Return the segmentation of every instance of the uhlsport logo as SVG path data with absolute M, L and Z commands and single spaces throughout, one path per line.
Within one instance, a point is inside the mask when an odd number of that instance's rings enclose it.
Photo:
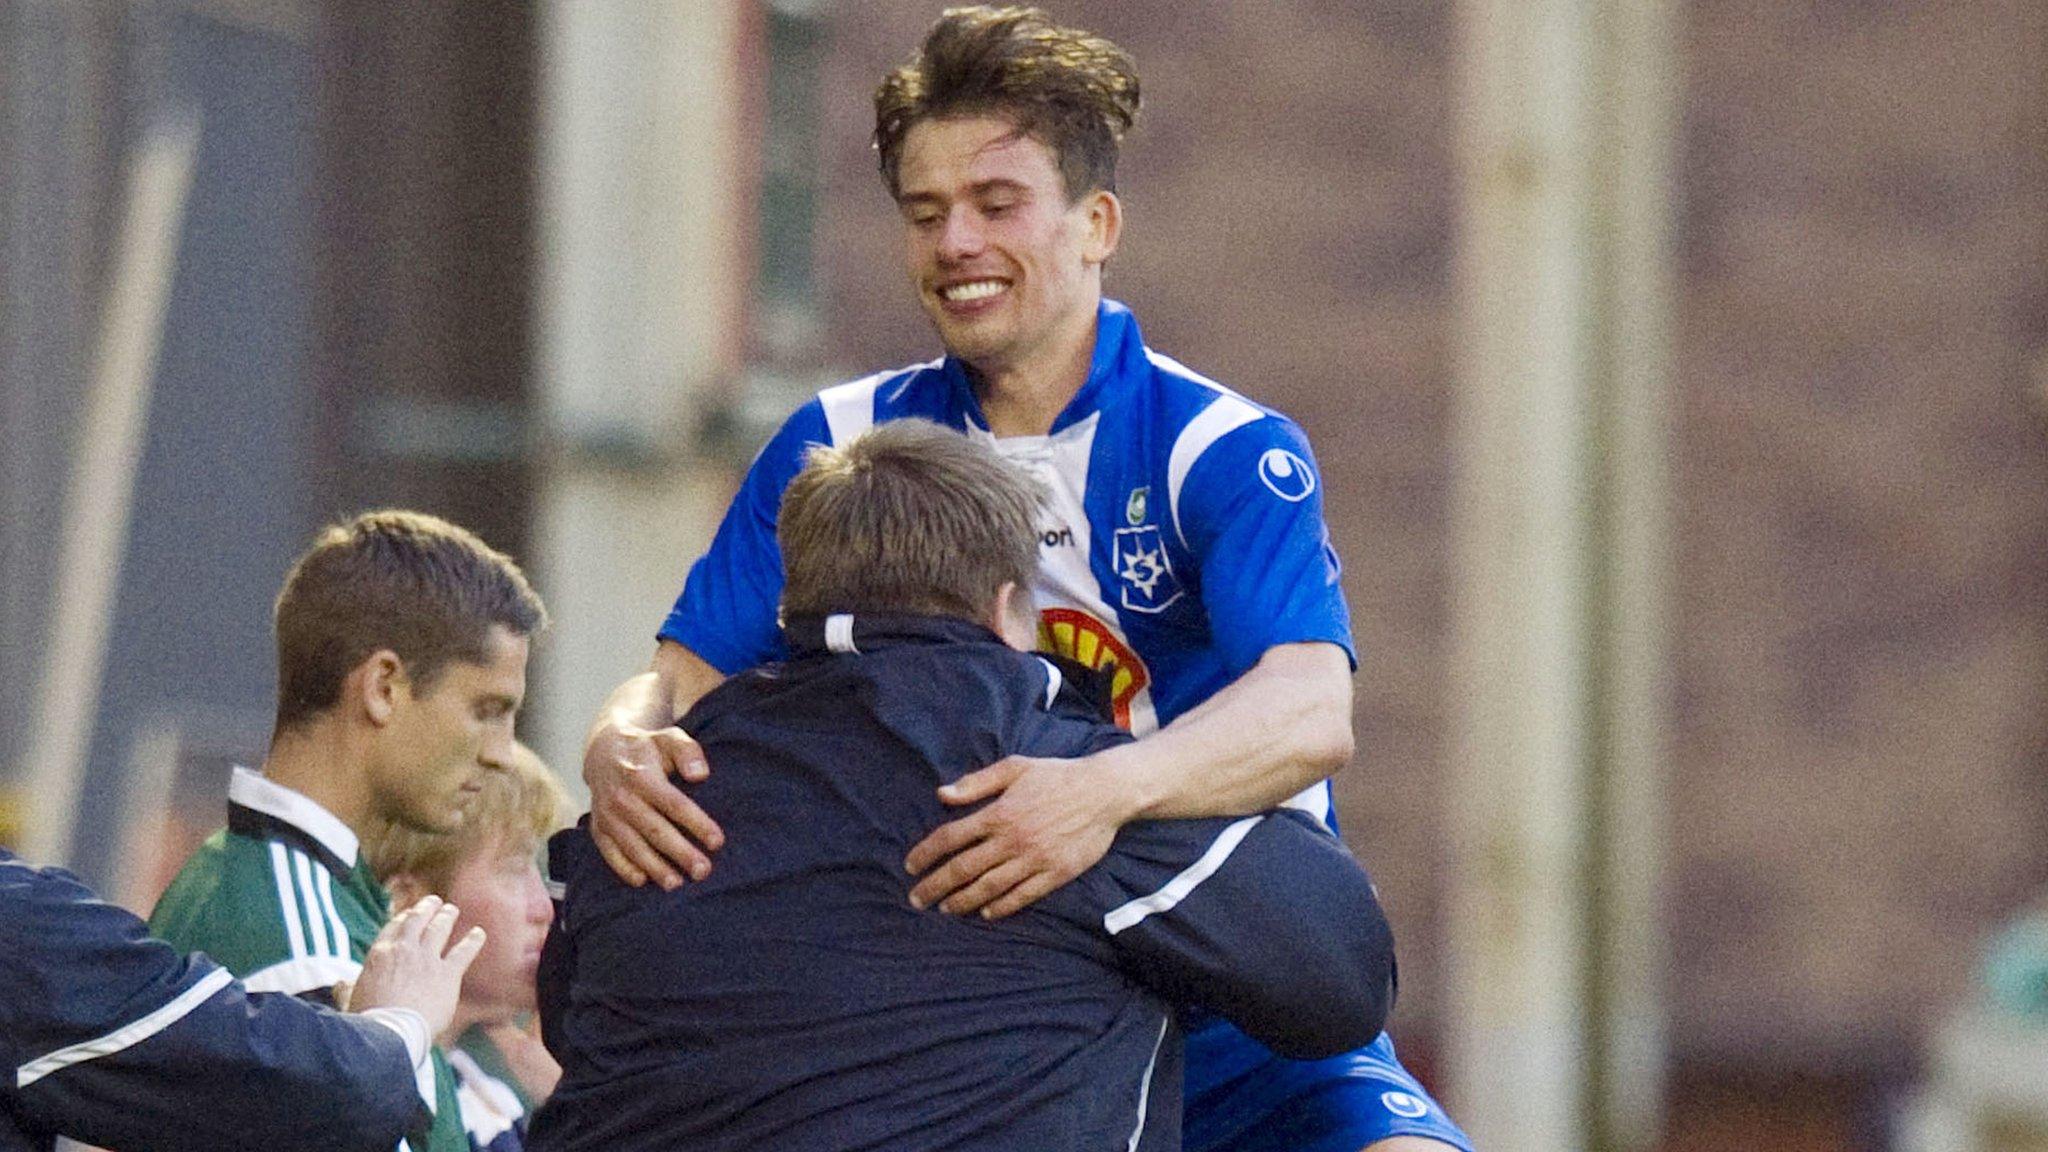
M 1429 1110 L 1428 1104 L 1420 1098 L 1407 1092 L 1397 1091 L 1388 1091 L 1383 1094 L 1381 1099 L 1384 1106 L 1396 1116 L 1408 1119 L 1417 1119 L 1426 1115 Z
M 1056 527 L 1041 529 L 1040 536 L 1042 546 L 1048 548 L 1071 548 L 1077 545 L 1076 536 L 1071 526 L 1060 525 Z
M 1164 546 L 1160 528 L 1156 524 L 1118 529 L 1115 536 L 1113 562 L 1119 586 L 1122 606 L 1127 610 L 1150 614 L 1161 612 L 1181 596 L 1183 591 L 1174 574 Z
M 1268 450 L 1259 458 L 1257 469 L 1260 480 L 1279 497 L 1290 502 L 1300 502 L 1313 493 L 1316 487 L 1316 478 L 1309 466 L 1301 457 L 1285 449 L 1274 448 Z
M 1115 722 L 1128 730 L 1131 724 L 1130 708 L 1135 696 L 1149 684 L 1149 672 L 1137 655 L 1104 624 L 1086 612 L 1068 608 L 1046 608 L 1040 612 L 1039 643 L 1041 650 L 1073 660 L 1087 667 L 1111 671 L 1112 703 Z
M 1149 504 L 1149 486 L 1142 486 L 1132 489 L 1127 499 L 1126 510 L 1127 522 L 1132 526 L 1141 526 L 1145 521 Z

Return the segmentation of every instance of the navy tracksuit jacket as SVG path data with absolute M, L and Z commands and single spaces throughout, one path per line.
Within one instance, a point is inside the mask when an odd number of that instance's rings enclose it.
M 1181 1084 L 1175 1004 L 1211 1008 L 1283 1054 L 1308 1058 L 1357 1048 L 1380 1033 L 1395 990 L 1391 934 L 1365 872 L 1333 836 L 1303 813 L 1129 824 L 1096 867 L 1020 914 L 992 922 L 912 909 L 903 859 L 916 841 L 959 812 L 941 805 L 935 788 L 1009 755 L 1079 757 L 1126 739 L 1052 662 L 1008 648 L 981 626 L 937 617 L 838 617 L 790 623 L 791 660 L 734 676 L 683 718 L 713 768 L 690 792 L 728 833 L 709 877 L 673 892 L 625 886 L 608 871 L 584 828 L 559 834 L 549 848 L 553 877 L 567 886 L 540 972 L 543 1034 L 566 1074 L 529 1129 L 530 1152 L 599 1149 L 1038 1152 L 1178 1149 Z
M 415 1087 L 413 1061 L 399 1033 L 375 1021 L 346 1017 L 280 994 L 249 994 L 224 970 L 201 955 L 186 956 L 148 935 L 141 919 L 99 899 L 80 880 L 61 870 L 34 868 L 0 848 L 0 1121 L 0 1152 L 43 1152 L 61 1134 L 109 1148 L 193 1152 L 245 1149 L 281 1152 L 389 1152 L 409 1130 L 423 1131 L 429 1114 Z

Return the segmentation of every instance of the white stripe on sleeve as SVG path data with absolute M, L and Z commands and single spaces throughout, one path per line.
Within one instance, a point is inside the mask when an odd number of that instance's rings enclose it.
M 320 903 L 329 921 L 336 944 L 335 953 L 337 957 L 350 958 L 352 954 L 349 935 L 335 905 L 332 889 L 332 874 L 325 866 L 321 865 L 318 869 Z
M 16 1074 L 16 1089 L 24 1089 L 43 1077 L 78 1063 L 118 1053 L 153 1036 L 176 1023 L 233 981 L 230 972 L 216 968 L 178 996 L 147 1015 L 99 1038 L 71 1045 L 19 1067 Z
M 874 425 L 875 397 L 880 385 L 890 374 L 886 372 L 824 389 L 818 395 L 826 419 L 831 445 L 842 448 Z
M 1180 516 L 1181 492 L 1188 475 L 1202 455 L 1217 441 L 1230 432 L 1262 417 L 1264 413 L 1254 405 L 1228 392 L 1221 392 L 1210 405 L 1182 428 L 1171 449 L 1168 468 L 1168 503 L 1176 533 L 1185 548 L 1187 543 Z
M 304 933 L 301 926 L 291 867 L 285 846 L 273 840 L 269 845 L 281 913 L 286 929 L 292 958 L 302 958 L 308 955 Z
M 1110 911 L 1104 918 L 1104 929 L 1113 936 L 1141 922 L 1152 915 L 1171 910 L 1220 868 L 1251 829 L 1267 817 L 1260 815 L 1239 820 L 1225 827 L 1200 858 L 1174 877 L 1163 887 L 1150 895 L 1130 901 Z
M 307 926 L 310 932 L 309 947 L 312 955 L 331 956 L 340 954 L 330 945 L 326 920 L 318 899 L 318 890 L 312 874 L 313 864 L 303 852 L 292 850 L 291 855 L 298 884 L 298 893 L 301 906 L 305 911 Z

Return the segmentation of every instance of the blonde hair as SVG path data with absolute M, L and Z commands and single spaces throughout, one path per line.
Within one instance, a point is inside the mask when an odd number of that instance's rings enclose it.
M 382 880 L 401 874 L 413 876 L 430 892 L 443 892 L 463 863 L 495 841 L 508 847 L 525 844 L 536 845 L 567 823 L 568 801 L 563 788 L 538 755 L 524 744 L 517 744 L 506 771 L 486 772 L 480 790 L 465 803 L 461 827 L 444 833 L 422 831 L 394 825 L 364 847 L 373 873 Z

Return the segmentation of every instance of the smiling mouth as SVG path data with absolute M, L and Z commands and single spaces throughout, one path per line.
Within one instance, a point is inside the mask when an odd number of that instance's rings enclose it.
M 982 279 L 941 286 L 937 292 L 941 299 L 949 303 L 962 304 L 974 303 L 992 298 L 1008 290 L 1009 285 L 1006 281 L 998 279 Z

